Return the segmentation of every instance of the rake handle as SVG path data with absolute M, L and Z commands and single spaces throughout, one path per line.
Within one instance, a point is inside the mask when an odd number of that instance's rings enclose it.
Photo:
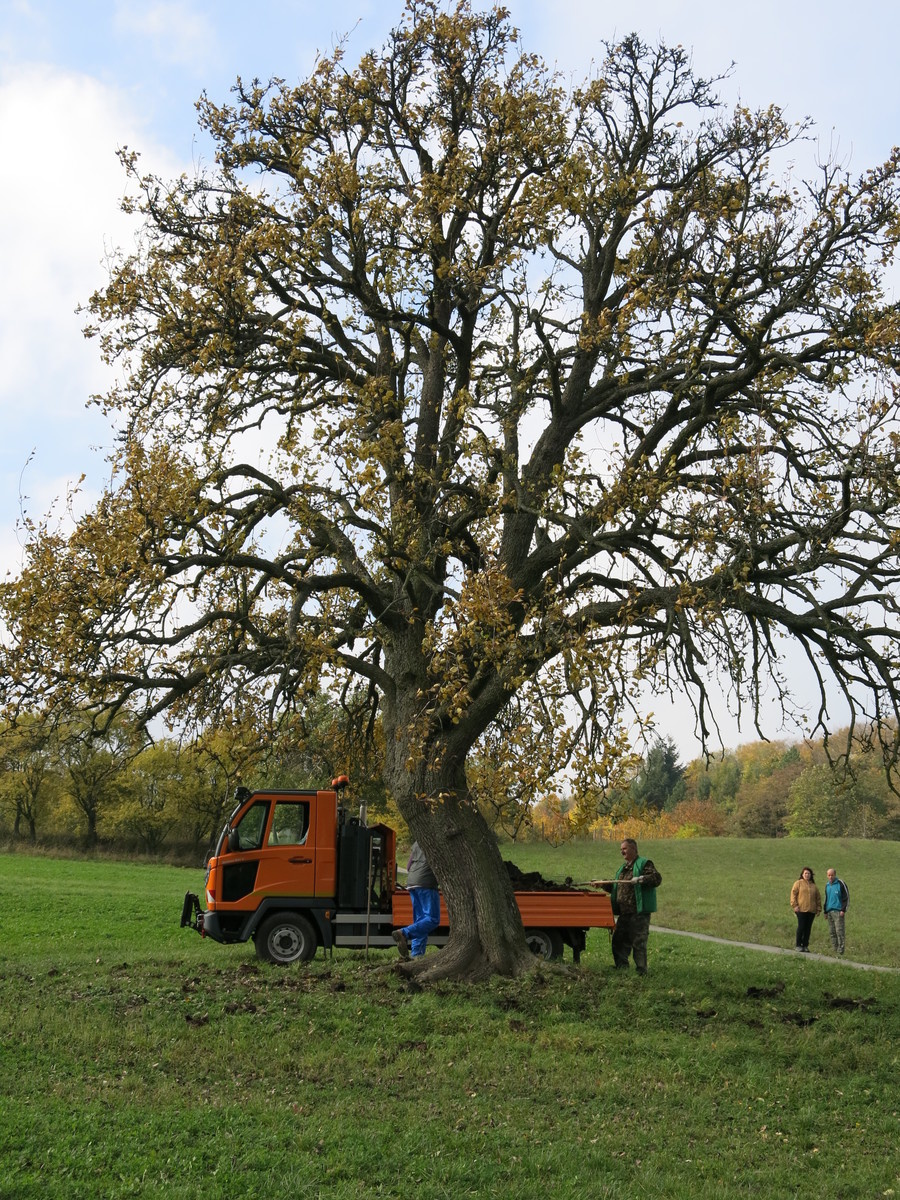
M 597 887 L 609 885 L 626 884 L 635 884 L 643 882 L 643 876 L 638 877 L 626 879 L 592 880 L 584 884 L 575 885 L 581 887 Z

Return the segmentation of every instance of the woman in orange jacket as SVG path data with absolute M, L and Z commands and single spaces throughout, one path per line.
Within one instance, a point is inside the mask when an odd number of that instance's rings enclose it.
M 811 868 L 803 867 L 800 876 L 791 889 L 790 904 L 797 917 L 796 948 L 799 952 L 808 953 L 810 933 L 815 916 L 822 911 L 822 902 L 820 892 L 814 881 L 814 874 Z

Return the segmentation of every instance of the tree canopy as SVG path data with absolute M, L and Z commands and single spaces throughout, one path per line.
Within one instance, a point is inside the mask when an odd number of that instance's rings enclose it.
M 876 727 L 898 709 L 898 313 L 883 283 L 897 248 L 899 155 L 854 179 L 832 160 L 800 179 L 788 169 L 809 131 L 774 108 L 726 110 L 681 47 L 647 46 L 633 35 L 610 47 L 596 75 L 575 91 L 522 47 L 504 9 L 412 0 L 387 44 L 348 68 L 340 47 L 298 85 L 237 82 L 230 104 L 200 99 L 200 123 L 217 146 L 214 165 L 171 182 L 143 175 L 136 154 L 122 153 L 144 224 L 140 248 L 114 262 L 109 285 L 92 298 L 90 330 L 121 379 L 102 400 L 121 432 L 109 488 L 72 531 L 33 527 L 24 574 L 3 593 L 13 691 L 33 705 L 75 702 L 109 714 L 124 704 L 180 720 L 228 705 L 272 714 L 356 679 L 383 722 L 385 784 L 437 870 L 450 908 L 454 939 L 428 971 L 519 971 L 528 963 L 517 915 L 494 842 L 467 791 L 466 759 L 515 699 L 532 753 L 522 754 L 515 733 L 489 744 L 522 772 L 567 769 L 587 787 L 607 777 L 626 739 L 636 687 L 682 692 L 704 740 L 716 732 L 707 687 L 718 678 L 758 717 L 765 685 L 790 709 L 790 686 L 779 667 L 782 634 L 801 647 L 822 692 L 821 724 L 831 683 Z

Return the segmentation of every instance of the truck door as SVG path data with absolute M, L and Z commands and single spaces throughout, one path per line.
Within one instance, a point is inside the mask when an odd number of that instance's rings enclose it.
M 309 798 L 284 796 L 257 800 L 239 817 L 229 838 L 228 851 L 222 858 L 222 903 L 238 903 L 253 894 L 257 903 L 265 896 L 313 896 L 315 860 L 312 824 L 314 810 Z
M 235 822 L 228 838 L 227 846 L 219 861 L 221 870 L 221 894 L 219 898 L 221 903 L 236 903 L 255 890 L 259 864 L 258 854 L 267 822 L 269 807 L 268 802 L 257 801 L 244 811 Z
M 314 810 L 309 798 L 280 797 L 275 800 L 267 830 L 265 844 L 260 853 L 260 866 L 256 890 L 265 895 L 313 896 L 315 892 L 315 840 L 312 826 Z

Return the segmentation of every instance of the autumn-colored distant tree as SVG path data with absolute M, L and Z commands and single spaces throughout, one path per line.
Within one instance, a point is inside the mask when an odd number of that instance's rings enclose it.
M 874 754 L 867 738 L 862 738 L 853 747 L 846 769 L 836 771 L 827 761 L 820 747 L 811 747 L 813 760 L 791 784 L 784 826 L 793 836 L 862 837 L 896 837 L 900 826 L 900 799 L 888 786 L 879 756 Z
M 188 788 L 184 766 L 190 763 L 190 755 L 182 757 L 177 746 L 168 740 L 162 740 L 145 748 L 129 762 L 121 781 L 118 800 L 109 814 L 108 825 L 113 835 L 149 854 L 159 853 L 182 818 L 184 802 Z
M 715 755 L 709 758 L 700 757 L 688 765 L 685 774 L 685 782 L 688 798 L 696 798 L 702 801 L 710 801 L 721 807 L 724 812 L 729 813 L 733 812 L 741 780 L 742 771 L 740 763 L 732 752 Z
M 766 742 L 758 741 L 738 747 L 733 754 L 741 766 L 740 785 L 735 799 L 734 824 L 737 832 L 745 836 L 776 837 L 786 832 L 785 819 L 789 809 L 789 793 L 794 782 L 803 771 L 809 758 L 809 749 L 781 741 Z
M 467 756 L 516 696 L 566 744 L 570 776 L 589 783 L 595 758 L 629 720 L 637 686 L 679 691 L 705 738 L 713 732 L 706 680 L 724 678 L 757 715 L 791 693 L 778 667 L 781 634 L 797 641 L 824 688 L 829 678 L 877 722 L 897 710 L 898 406 L 896 383 L 900 322 L 881 285 L 900 233 L 897 157 L 854 180 L 832 161 L 806 180 L 789 177 L 786 158 L 802 153 L 804 126 L 790 127 L 778 109 L 724 111 L 683 48 L 651 47 L 632 36 L 611 47 L 596 76 L 572 93 L 535 55 L 521 51 L 505 10 L 410 0 L 398 30 L 353 68 L 334 52 L 300 85 L 239 83 L 229 105 L 201 99 L 199 120 L 217 147 L 214 167 L 170 183 L 141 175 L 136 155 L 123 155 L 145 223 L 140 250 L 114 263 L 110 285 L 93 298 L 91 331 L 121 378 L 103 401 L 122 429 L 109 489 L 73 531 L 33 527 L 23 574 L 2 596 L 11 643 L 6 672 L 25 703 L 87 702 L 99 715 L 125 703 L 173 719 L 207 719 L 236 696 L 271 716 L 358 676 L 383 722 L 385 783 L 441 879 L 453 926 L 449 946 L 409 970 L 458 976 L 527 970 L 530 959 L 499 852 L 467 787 Z M 526 773 L 534 767 L 512 736 L 502 754 Z
M 853 791 L 853 784 L 851 778 L 837 779 L 829 766 L 824 764 L 807 768 L 793 782 L 785 804 L 785 827 L 792 835 L 808 837 L 815 836 L 840 837 L 847 833 L 852 813 L 856 807 Z
M 55 754 L 62 781 L 61 786 L 62 793 L 83 822 L 81 833 L 85 845 L 91 848 L 98 844 L 100 823 L 105 812 L 115 807 L 127 789 L 126 771 L 131 760 L 140 749 L 143 741 L 130 715 L 120 710 L 115 721 L 108 723 L 101 734 L 97 735 L 86 717 L 74 716 L 64 725 L 58 727 L 54 741 Z
M 26 834 L 33 844 L 37 841 L 38 821 L 46 815 L 58 798 L 61 784 L 54 748 L 54 737 L 45 723 L 31 716 L 26 715 L 14 725 L 0 729 L 0 804 L 12 817 L 12 834 L 17 838 Z
M 572 829 L 571 820 L 572 806 L 569 800 L 554 793 L 551 793 L 542 797 L 534 806 L 532 814 L 533 823 L 541 838 L 555 845 L 565 842 L 572 837 Z
M 685 837 L 714 837 L 723 836 L 728 832 L 727 815 L 721 806 L 708 799 L 685 799 L 678 802 L 671 811 L 671 816 L 678 829 L 676 836 Z
M 268 742 L 263 729 L 257 727 L 253 707 L 239 703 L 226 706 L 216 714 L 215 720 L 205 724 L 192 740 L 181 746 L 180 769 L 184 783 L 184 792 L 179 806 L 181 811 L 180 838 L 199 851 L 211 851 L 225 819 L 234 806 L 234 792 L 237 786 L 250 782 L 254 771 L 264 757 Z

